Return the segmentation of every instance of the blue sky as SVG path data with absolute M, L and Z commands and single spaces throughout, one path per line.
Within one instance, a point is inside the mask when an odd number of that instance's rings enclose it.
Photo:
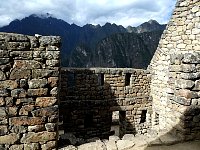
M 52 15 L 57 18 L 62 19 L 69 23 L 74 23 L 81 26 L 87 24 L 87 23 L 92 24 L 99 24 L 103 25 L 107 22 L 114 23 L 125 26 L 131 25 L 132 26 L 136 26 L 142 23 L 151 19 L 155 19 L 160 23 L 167 23 L 170 17 L 172 12 L 175 5 L 176 0 L 1 0 L 0 9 L 0 27 L 8 24 L 15 19 L 21 19 L 32 14 L 44 14 L 48 13 Z

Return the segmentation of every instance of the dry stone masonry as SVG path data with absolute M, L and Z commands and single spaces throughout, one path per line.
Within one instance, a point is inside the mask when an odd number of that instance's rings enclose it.
M 0 33 L 0 149 L 36 150 L 43 149 L 41 150 L 53 149 L 56 147 L 57 135 L 58 107 L 58 88 L 59 62 L 59 53 L 60 37 L 37 37 L 14 34 Z
M 161 39 L 157 50 L 153 58 L 149 67 L 151 71 L 152 76 L 151 85 L 151 94 L 153 101 L 153 110 L 152 127 L 159 132 L 168 133 L 166 132 L 173 134 L 181 139 L 185 140 L 196 139 L 200 139 L 200 71 L 199 67 L 200 63 L 200 0 L 178 0 L 177 4 L 171 19 L 166 29 L 163 34 Z
M 55 36 L 28 36 L 16 34 L 0 33 L 0 149 L 37 150 L 47 150 L 56 149 L 59 135 L 57 131 L 65 131 L 60 137 L 64 137 L 69 140 L 70 144 L 80 144 L 82 139 L 88 139 L 96 137 L 103 138 L 107 138 L 111 135 L 112 115 L 113 111 L 119 111 L 119 134 L 121 138 L 125 134 L 132 134 L 131 139 L 135 136 L 148 136 L 156 135 L 155 141 L 150 141 L 157 144 L 158 141 L 166 143 L 178 141 L 200 139 L 200 0 L 178 0 L 173 14 L 162 36 L 156 52 L 147 70 L 134 69 L 128 68 L 90 68 L 86 69 L 74 68 L 60 68 L 59 52 L 60 38 Z M 119 138 L 110 144 L 110 140 L 103 144 L 105 146 L 115 145 L 115 147 L 128 146 L 122 139 L 122 142 Z M 96 145 L 103 145 L 98 139 Z M 172 139 L 167 135 L 171 135 L 177 138 Z M 131 148 L 134 144 L 129 142 Z M 84 147 L 88 144 L 78 147 Z
M 151 125 L 151 105 L 152 103 L 149 94 L 150 90 L 149 83 L 150 80 L 148 72 L 144 70 L 130 69 L 126 68 L 122 69 L 118 68 L 117 69 L 111 68 L 92 68 L 88 69 L 68 68 L 62 68 L 61 73 L 61 80 L 60 107 L 60 116 L 63 120 L 63 128 L 66 133 L 70 131 L 72 133 L 77 137 L 86 138 L 96 137 L 107 138 L 110 134 L 112 119 L 112 111 L 119 111 L 120 125 L 120 135 L 122 136 L 126 133 L 141 134 L 145 134 Z

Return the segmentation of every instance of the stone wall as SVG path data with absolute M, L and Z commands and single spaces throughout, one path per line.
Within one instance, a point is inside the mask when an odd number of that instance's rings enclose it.
M 92 68 L 88 69 L 68 68 L 62 68 L 61 73 L 61 88 L 60 99 L 61 103 L 60 108 L 60 115 L 62 121 L 63 119 L 63 124 L 60 128 L 65 130 L 65 133 L 72 132 L 76 137 L 87 138 L 96 137 L 107 138 L 110 134 L 111 125 L 112 121 L 112 111 L 119 111 L 120 116 L 120 134 L 122 135 L 126 133 L 141 134 L 145 134 L 151 125 L 151 100 L 149 96 L 149 76 L 147 71 L 143 70 L 132 69 L 124 68 L 125 69 L 117 68 Z
M 194 139 L 200 139 L 200 105 L 199 100 L 200 96 L 199 94 L 200 90 L 199 87 L 200 71 L 199 67 L 200 61 L 200 9 L 200 0 L 178 0 L 175 9 L 166 29 L 163 34 L 156 52 L 153 58 L 149 67 L 150 71 L 152 75 L 151 86 L 151 95 L 153 99 L 153 114 L 152 118 L 153 124 L 152 123 L 153 128 L 159 132 L 167 133 L 171 133 L 177 136 L 181 139 L 185 140 Z
M 16 34 L 0 33 L 0 149 L 10 149 L 8 150 L 16 149 L 20 150 L 27 149 L 36 150 L 43 149 L 41 150 L 53 149 L 56 147 L 57 133 L 58 109 L 58 86 L 59 64 L 59 53 L 60 37 L 34 37 Z

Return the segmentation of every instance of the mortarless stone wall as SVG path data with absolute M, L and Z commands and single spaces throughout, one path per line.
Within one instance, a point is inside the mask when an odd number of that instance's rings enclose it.
M 200 1 L 199 0 L 178 0 L 174 11 L 171 19 L 168 24 L 166 29 L 163 34 L 156 52 L 153 58 L 149 67 L 152 75 L 151 86 L 151 95 L 153 99 L 153 106 L 152 127 L 159 132 L 166 133 L 170 133 L 178 137 L 183 140 L 200 139 L 200 94 L 200 70 L 199 68 L 200 62 Z
M 24 150 L 22 149 L 31 150 L 41 150 L 53 149 L 56 147 L 57 133 L 58 109 L 58 86 L 59 64 L 59 55 L 60 37 L 40 37 L 28 36 L 16 34 L 0 33 L 0 149 L 8 149 L 10 150 L 15 149 Z
M 110 135 L 110 132 L 112 120 L 112 111 L 119 111 L 120 125 L 120 136 L 124 135 L 125 133 L 140 134 L 145 134 L 150 129 L 151 125 L 151 100 L 149 96 L 149 81 L 150 81 L 148 73 L 146 70 L 133 69 L 125 68 L 92 68 L 88 69 L 70 68 L 62 68 L 61 74 L 60 107 L 60 116 L 63 121 L 63 125 L 59 128 L 65 130 L 65 133 L 73 133 L 76 137 L 87 138 L 95 137 L 106 138 Z

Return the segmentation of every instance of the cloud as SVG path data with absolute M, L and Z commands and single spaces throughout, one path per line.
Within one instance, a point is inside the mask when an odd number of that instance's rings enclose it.
M 48 13 L 52 14 L 57 18 L 62 19 L 69 23 L 73 23 L 77 24 L 81 26 L 88 23 L 93 24 L 99 24 L 103 25 L 107 22 L 114 23 L 125 26 L 131 25 L 136 26 L 142 23 L 151 19 L 154 19 L 161 23 L 167 23 L 170 17 L 175 4 L 176 0 L 83 0 L 37 0 L 2 0 L 0 7 L 0 26 L 9 24 L 12 20 L 17 19 L 21 19 L 32 14 L 43 14 Z

